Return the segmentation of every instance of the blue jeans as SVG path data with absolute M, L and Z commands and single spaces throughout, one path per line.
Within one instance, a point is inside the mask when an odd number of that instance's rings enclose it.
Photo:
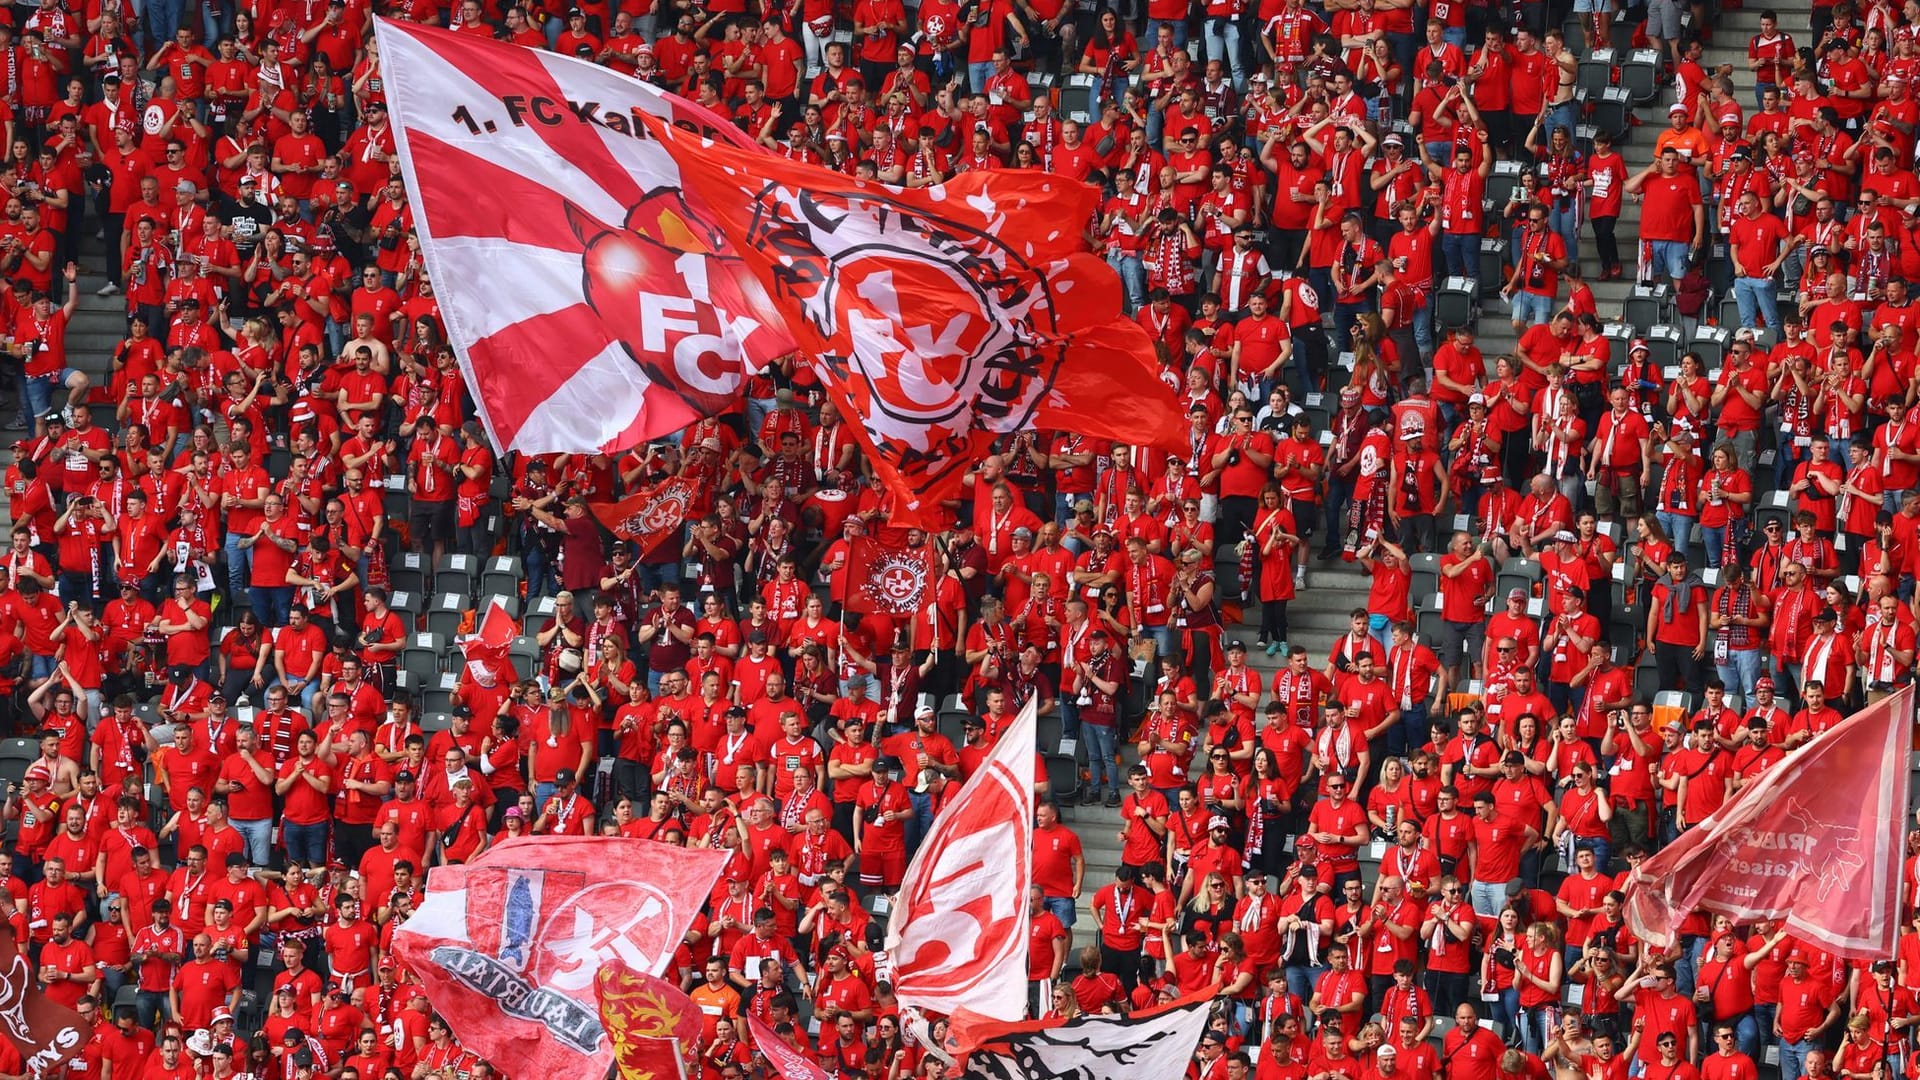
M 265 866 L 269 864 L 271 855 L 271 839 L 272 823 L 271 819 L 248 820 L 231 819 L 231 824 L 246 839 L 249 861 L 255 866 Z
M 1789 1042 L 1783 1036 L 1779 1042 L 1779 1067 L 1781 1080 L 1800 1080 L 1806 1074 L 1805 1061 L 1807 1054 L 1818 1048 L 1818 1039 L 1809 1037 L 1798 1042 Z
M 138 1023 L 144 1027 L 154 1027 L 160 1019 L 168 1015 L 167 994 L 163 992 L 137 990 L 135 1005 Z
M 1496 917 L 1501 909 L 1506 903 L 1506 882 L 1483 882 L 1475 881 L 1470 884 L 1470 896 L 1472 907 L 1476 913 L 1488 917 Z
M 994 73 L 994 65 L 991 61 L 970 63 L 967 66 L 969 84 L 973 93 L 978 94 L 984 93 L 986 85 Z
M 1062 723 L 1062 739 L 1078 741 L 1080 737 L 1082 724 L 1080 724 L 1077 704 L 1068 698 L 1071 696 L 1062 694 L 1058 701 Z
M 285 626 L 289 620 L 289 612 L 293 596 L 293 586 L 250 586 L 249 591 L 251 609 L 265 627 L 276 628 Z
M 1456 47 L 1464 50 L 1467 42 L 1467 33 L 1464 26 L 1456 27 L 1449 26 L 1443 32 L 1443 40 Z
M 1554 199 L 1550 203 L 1548 223 L 1551 230 L 1562 238 L 1569 260 L 1578 261 L 1578 217 L 1573 208 L 1571 200 Z M 1562 201 L 1568 203 L 1565 209 L 1559 208 Z
M 289 860 L 298 860 L 311 864 L 323 864 L 325 859 L 328 829 L 327 821 L 307 824 L 282 821 L 282 843 Z
M 1665 511 L 1657 511 L 1656 517 L 1662 528 L 1668 535 L 1675 553 L 1685 556 L 1689 551 L 1695 520 L 1694 516 L 1677 514 Z
M 223 548 L 227 564 L 228 594 L 230 601 L 237 602 L 248 594 L 248 584 L 251 574 L 251 549 L 240 547 L 240 541 L 247 538 L 240 534 L 228 532 L 225 537 Z
M 1515 323 L 1524 322 L 1530 326 L 1546 324 L 1552 316 L 1555 301 L 1553 297 L 1532 293 L 1523 289 L 1515 292 L 1511 299 L 1512 319 Z
M 1412 328 L 1416 345 L 1423 359 L 1432 355 L 1435 349 L 1433 334 L 1433 297 L 1430 289 L 1423 294 L 1427 297 L 1422 304 L 1411 311 Z
M 1089 721 L 1079 726 L 1086 744 L 1089 770 L 1089 790 L 1098 793 L 1104 783 L 1108 791 L 1117 793 L 1121 790 L 1122 782 L 1114 759 L 1115 751 L 1116 729 L 1113 723 L 1099 723 Z
M 1594 852 L 1596 868 L 1602 873 L 1607 873 L 1611 855 L 1610 839 L 1600 838 L 1589 839 L 1576 837 L 1574 844 L 1575 851 L 1588 850 Z
M 557 789 L 553 782 L 539 782 L 534 785 L 535 807 L 536 816 L 542 811 Z
M 1725 526 L 1715 527 L 1700 526 L 1700 531 L 1705 549 L 1705 564 L 1711 568 L 1718 568 L 1721 564 L 1721 560 L 1726 538 L 1727 530 Z
M 558 582 L 543 550 L 535 545 L 526 548 L 522 555 L 527 584 L 527 598 L 530 603 L 538 598 L 558 594 Z
M 1125 290 L 1125 297 L 1129 314 L 1137 310 L 1146 303 L 1147 287 L 1147 277 L 1141 256 L 1136 253 L 1123 253 L 1116 250 L 1108 254 L 1108 262 L 1120 277 Z
M 1734 280 L 1734 292 L 1740 313 L 1741 327 L 1758 328 L 1762 326 L 1777 336 L 1778 320 L 1775 288 L 1771 277 L 1739 277 Z
M 1728 663 L 1715 663 L 1716 673 L 1728 693 L 1739 693 L 1743 704 L 1750 704 L 1753 699 L 1755 685 L 1761 673 L 1761 649 L 1735 649 L 1729 648 L 1728 653 Z
M 909 797 L 913 808 L 913 817 L 906 823 L 905 834 L 905 842 L 909 857 L 916 850 L 933 823 L 933 811 L 930 793 L 912 792 Z
M 1077 907 L 1072 897 L 1061 897 L 1045 897 L 1043 903 L 1047 911 L 1053 914 L 1063 927 L 1072 928 L 1077 916 Z
M 1245 67 L 1239 24 L 1234 18 L 1208 17 L 1205 22 L 1206 57 L 1210 60 L 1221 60 L 1229 68 L 1236 91 L 1244 90 L 1246 84 Z
M 1692 245 L 1686 241 L 1653 240 L 1651 244 L 1652 270 L 1655 275 L 1665 275 L 1677 283 L 1686 273 L 1691 259 Z
M 1478 278 L 1479 235 L 1471 233 L 1448 233 L 1441 234 L 1441 248 L 1447 275 Z
M 1324 966 L 1312 966 L 1301 964 L 1288 964 L 1284 969 L 1289 992 L 1299 996 L 1302 1002 L 1311 1000 L 1313 989 L 1328 969 Z

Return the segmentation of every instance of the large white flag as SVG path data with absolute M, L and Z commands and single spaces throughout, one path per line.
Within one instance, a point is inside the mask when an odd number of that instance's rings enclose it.
M 895 966 L 895 993 L 901 1004 L 949 1014 L 962 1008 L 1001 1020 L 1017 1020 L 1025 1015 L 1036 725 L 1035 700 L 1030 700 L 955 798 L 942 811 L 905 872 L 886 942 Z
M 975 1044 L 967 1053 L 963 1075 L 969 1080 L 1178 1080 L 1184 1076 L 1209 1019 L 1212 997 L 1201 993 L 1147 1015 L 1124 1017 L 1097 1015 L 1079 1017 L 1066 1022 L 1038 1022 L 1012 1025 L 1000 1030 L 955 1018 L 955 1038 Z
M 711 230 L 696 193 L 682 191 L 679 169 L 637 119 L 642 112 L 744 147 L 753 146 L 736 128 L 708 111 L 637 80 L 575 58 L 410 23 L 375 20 L 396 145 L 421 246 L 449 336 L 491 437 L 505 451 L 586 453 L 615 450 L 676 431 L 740 403 L 745 372 L 793 352 L 792 340 L 768 311 L 765 294 Z

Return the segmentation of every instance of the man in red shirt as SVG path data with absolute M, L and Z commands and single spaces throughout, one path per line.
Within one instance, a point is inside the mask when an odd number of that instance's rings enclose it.
M 1678 149 L 1670 144 L 1663 149 L 1654 163 L 1627 180 L 1625 192 L 1642 194 L 1644 199 L 1640 228 L 1641 239 L 1651 244 L 1652 267 L 1655 273 L 1666 276 L 1675 287 L 1686 274 L 1694 253 L 1704 246 L 1706 218 L 1699 182 L 1690 170 L 1680 170 Z
M 1773 213 L 1762 209 L 1759 195 L 1750 189 L 1740 196 L 1730 230 L 1731 250 L 1734 266 L 1734 290 L 1739 308 L 1742 327 L 1777 331 L 1779 326 L 1773 276 L 1786 257 L 1785 241 L 1789 233 L 1783 222 Z
M 1437 644 L 1436 652 L 1446 674 L 1439 692 L 1442 699 L 1450 687 L 1462 681 L 1462 663 L 1470 664 L 1481 651 L 1478 642 L 1486 624 L 1485 607 L 1491 595 L 1495 578 L 1491 560 L 1475 546 L 1469 533 L 1462 531 L 1453 534 L 1448 552 L 1440 561 L 1441 618 L 1446 630 L 1445 640 Z
M 1654 583 L 1647 612 L 1646 639 L 1654 643 L 1660 687 L 1687 688 L 1691 694 L 1700 695 L 1704 688 L 1704 669 L 1702 663 L 1707 651 L 1708 592 L 1698 576 L 1690 574 L 1686 556 L 1676 551 L 1668 557 L 1665 576 Z

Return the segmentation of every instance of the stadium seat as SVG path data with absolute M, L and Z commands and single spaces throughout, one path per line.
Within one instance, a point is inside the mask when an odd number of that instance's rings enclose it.
M 450 730 L 452 723 L 452 714 L 445 712 L 429 712 L 421 717 L 421 729 L 423 733 L 429 736 L 436 733 Z
M 552 619 L 555 608 L 554 597 L 547 596 L 540 598 L 527 607 L 522 623 L 524 632 L 529 635 L 537 635 Z
M 1682 350 L 1683 337 L 1679 328 L 1671 325 L 1660 325 L 1651 328 L 1644 336 L 1650 351 L 1650 360 L 1655 366 L 1664 368 L 1667 364 L 1677 364 Z
M 472 600 L 465 592 L 437 592 L 426 611 L 426 631 L 450 639 L 456 634 L 472 607 Z
M 1077 757 L 1057 754 L 1048 754 L 1045 758 L 1046 772 L 1052 796 L 1056 802 L 1064 803 L 1064 801 L 1078 796 L 1080 783 L 1080 770 Z
M 1788 493 L 1784 491 L 1771 491 L 1757 499 L 1754 514 L 1756 531 L 1763 530 L 1768 523 L 1778 521 L 1784 528 L 1790 523 L 1791 513 Z
M 1532 597 L 1543 578 L 1543 572 L 1538 561 L 1516 557 L 1507 559 L 1499 568 L 1496 578 L 1496 597 L 1504 597 L 1512 588 L 1522 588 Z
M 1722 361 L 1732 337 L 1732 329 L 1725 326 L 1709 326 L 1703 324 L 1697 328 L 1692 340 L 1687 343 L 1687 350 L 1700 354 L 1704 366 L 1709 368 L 1718 366 Z
M 1480 286 L 1476 280 L 1456 276 L 1446 278 L 1436 293 L 1434 303 L 1434 315 L 1437 327 L 1451 327 L 1473 323 L 1477 314 Z
M 1435 553 L 1417 553 L 1409 556 L 1411 575 L 1411 595 L 1418 597 L 1436 593 L 1438 589 L 1441 556 Z
M 1624 321 L 1635 329 L 1636 336 L 1642 336 L 1651 331 L 1654 326 L 1670 322 L 1672 318 L 1673 296 L 1671 288 L 1664 284 L 1635 284 L 1624 303 Z
M 1063 733 L 1063 722 L 1057 706 L 1053 712 L 1038 716 L 1036 720 L 1036 747 L 1042 754 L 1051 754 L 1057 752 Z
M 422 593 L 427 591 L 430 559 L 420 552 L 404 552 L 389 560 L 389 591 L 403 591 Z
M 1677 690 L 1661 690 L 1654 695 L 1652 705 L 1652 723 L 1657 730 L 1677 722 L 1683 723 L 1691 711 L 1692 698 L 1688 692 Z
M 1709 256 L 1704 267 L 1709 287 L 1715 295 L 1726 295 L 1732 293 L 1734 281 L 1728 245 L 1721 240 L 1709 244 Z
M 1094 120 L 1092 95 L 1095 76 L 1077 73 L 1069 76 L 1064 85 L 1059 87 L 1058 96 L 1057 115 L 1064 119 L 1072 119 L 1084 123 Z
M 1626 92 L 1632 104 L 1636 107 L 1647 105 L 1653 101 L 1659 92 L 1658 77 L 1662 62 L 1661 54 L 1655 49 L 1635 49 L 1620 63 L 1620 85 Z
M 1592 110 L 1591 115 L 1594 130 L 1610 135 L 1617 147 L 1630 141 L 1632 131 L 1630 95 L 1624 87 L 1608 87 L 1590 102 Z
M 1478 264 L 1479 281 L 1483 298 L 1497 293 L 1506 277 L 1508 242 L 1503 239 L 1482 237 L 1481 241 Z
M 1597 101 L 1612 84 L 1614 55 L 1610 48 L 1599 48 L 1591 51 L 1587 58 L 1579 61 L 1576 78 L 1576 86 L 1585 93 L 1588 101 Z
M 523 560 L 514 556 L 497 556 L 487 560 L 481 574 L 478 590 L 483 594 L 509 594 L 517 597 L 520 593 L 525 574 Z
M 510 618 L 518 619 L 520 612 L 520 599 L 516 593 L 485 595 L 473 603 L 477 629 L 479 621 L 484 619 L 488 611 L 495 606 L 502 607 Z
M 433 588 L 436 593 L 455 592 L 467 594 L 472 593 L 479 568 L 479 561 L 476 557 L 465 554 L 450 554 L 442 557 L 435 566 Z
M 536 639 L 528 634 L 515 638 L 509 649 L 509 657 L 520 679 L 531 678 L 538 663 L 539 650 Z
M 446 713 L 451 711 L 452 705 L 450 698 L 459 681 L 459 675 L 454 672 L 443 672 L 430 679 L 420 680 L 422 711 L 426 713 Z
M 411 635 L 402 650 L 400 666 L 423 683 L 437 675 L 441 670 L 443 659 L 448 653 L 448 638 L 439 634 L 428 632 L 420 632 Z

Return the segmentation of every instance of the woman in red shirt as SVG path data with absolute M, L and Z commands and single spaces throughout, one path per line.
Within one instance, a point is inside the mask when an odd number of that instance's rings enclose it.
M 1712 449 L 1708 472 L 1702 482 L 1702 494 L 1699 524 L 1702 532 L 1707 566 L 1716 569 L 1721 565 L 1723 556 L 1741 543 L 1747 503 L 1752 501 L 1751 482 L 1746 472 L 1737 467 L 1734 446 L 1729 442 L 1721 442 Z

